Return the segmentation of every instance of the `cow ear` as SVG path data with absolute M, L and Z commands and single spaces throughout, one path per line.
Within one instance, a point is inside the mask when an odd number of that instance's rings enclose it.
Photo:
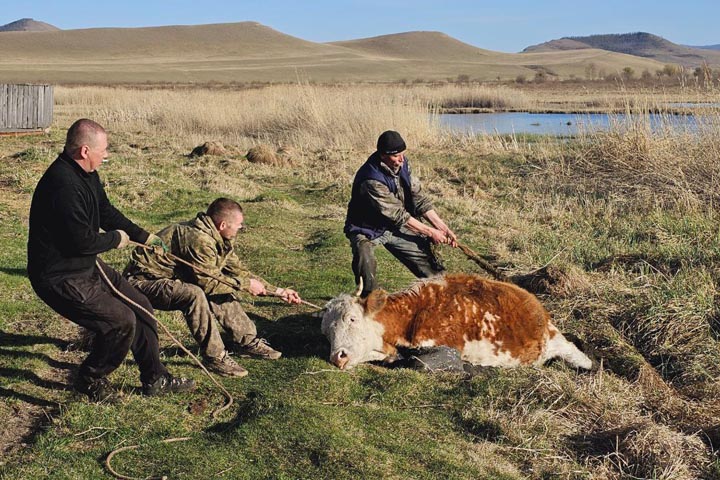
M 385 291 L 381 289 L 377 289 L 372 291 L 365 300 L 365 309 L 367 314 L 373 314 L 381 310 L 385 305 L 388 295 Z

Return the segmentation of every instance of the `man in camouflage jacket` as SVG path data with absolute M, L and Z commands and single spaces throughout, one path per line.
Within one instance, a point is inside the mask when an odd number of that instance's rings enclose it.
M 177 262 L 157 250 L 150 250 L 139 247 L 134 250 L 124 273 L 130 284 L 145 294 L 157 310 L 181 310 L 194 337 L 200 346 L 205 365 L 220 375 L 242 377 L 248 372 L 230 358 L 215 321 L 232 337 L 231 351 L 277 360 L 282 353 L 271 348 L 264 339 L 257 337 L 256 327 L 233 294 L 243 289 L 254 295 L 268 294 L 271 287 L 264 280 L 255 278 L 242 265 L 234 250 L 232 241 L 243 226 L 243 209 L 236 201 L 220 197 L 211 203 L 206 213 L 199 213 L 194 220 L 170 226 L 157 233 L 173 255 L 199 267 L 204 273 Z M 289 303 L 300 303 L 301 299 L 296 292 L 290 289 L 277 288 L 272 291 Z M 215 278 L 220 278 L 235 285 L 231 287 Z
M 413 176 L 405 155 L 406 145 L 399 133 L 394 131 L 386 131 L 378 138 L 377 149 L 359 169 L 354 180 L 344 230 L 351 243 L 353 255 L 352 266 L 356 282 L 363 280 L 362 296 L 366 296 L 377 286 L 374 247 L 382 245 L 417 277 L 421 278 L 433 276 L 445 270 L 432 251 L 431 243 L 442 243 L 457 246 L 456 236 L 435 211 L 430 201 L 422 192 L 419 180 Z M 432 226 L 428 226 L 419 219 L 429 220 Z

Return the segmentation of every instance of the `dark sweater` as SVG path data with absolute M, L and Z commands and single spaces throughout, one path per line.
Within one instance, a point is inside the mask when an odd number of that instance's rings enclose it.
M 121 235 L 114 230 L 125 230 L 133 241 L 145 242 L 149 234 L 124 216 L 109 202 L 97 172 L 86 173 L 75 160 L 63 153 L 49 167 L 40 180 L 33 195 L 30 211 L 28 249 L 28 275 L 32 283 L 51 282 L 63 277 L 81 275 L 91 272 L 95 266 L 96 255 L 114 248 L 120 243 Z M 100 234 L 100 228 L 106 231 Z

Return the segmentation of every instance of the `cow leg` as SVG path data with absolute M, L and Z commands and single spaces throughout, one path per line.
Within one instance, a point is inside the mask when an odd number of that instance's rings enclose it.
M 551 336 L 546 345 L 545 353 L 542 358 L 542 362 L 558 357 L 565 361 L 574 367 L 589 370 L 592 368 L 592 362 L 588 356 L 578 349 L 578 347 L 564 337 L 554 326 L 550 325 L 549 331 Z

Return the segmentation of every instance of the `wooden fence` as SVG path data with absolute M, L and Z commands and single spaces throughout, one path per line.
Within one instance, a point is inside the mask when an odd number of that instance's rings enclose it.
M 0 132 L 19 132 L 44 129 L 49 127 L 53 121 L 53 85 L 0 84 Z

